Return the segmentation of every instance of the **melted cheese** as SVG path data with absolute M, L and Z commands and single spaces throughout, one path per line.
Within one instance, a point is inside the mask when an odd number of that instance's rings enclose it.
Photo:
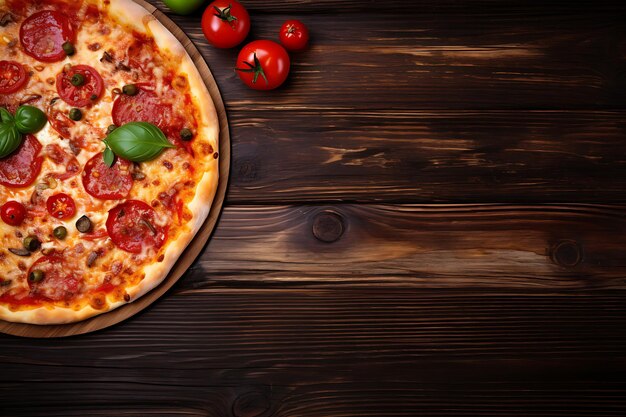
M 85 192 L 81 181 L 82 169 L 90 158 L 101 153 L 104 148 L 102 142 L 107 128 L 112 122 L 111 114 L 115 95 L 112 90 L 122 88 L 125 84 L 147 82 L 155 84 L 157 94 L 172 105 L 175 112 L 185 115 L 184 93 L 189 93 L 184 79 L 175 87 L 164 83 L 167 70 L 154 64 L 152 56 L 139 57 L 149 62 L 153 73 L 148 75 L 137 69 L 126 71 L 116 69 L 117 62 L 128 61 L 126 52 L 134 39 L 127 29 L 111 22 L 107 17 L 96 23 L 84 23 L 78 31 L 75 55 L 54 64 L 41 63 L 23 53 L 18 45 L 10 47 L 19 37 L 18 32 L 21 21 L 7 25 L 0 37 L 0 59 L 16 60 L 32 70 L 32 75 L 26 88 L 11 98 L 17 102 L 25 100 L 34 94 L 42 96 L 28 103 L 43 109 L 47 108 L 52 100 L 58 97 L 55 79 L 65 65 L 89 65 L 99 72 L 105 83 L 105 91 L 102 98 L 89 109 L 83 109 L 84 118 L 70 128 L 71 138 L 81 138 L 86 144 L 76 157 L 81 169 L 79 174 L 69 179 L 52 182 L 52 187 L 41 191 L 41 202 L 37 206 L 41 212 L 36 222 L 25 222 L 23 226 L 16 228 L 0 222 L 0 236 L 3 248 L 21 247 L 22 238 L 30 234 L 36 235 L 42 240 L 44 249 L 63 251 L 65 256 L 84 257 L 95 250 L 105 253 L 96 260 L 94 268 L 86 268 L 82 271 L 86 290 L 96 288 L 106 281 L 118 285 L 121 281 L 120 274 L 126 273 L 125 279 L 139 280 L 141 276 L 129 277 L 145 262 L 153 262 L 159 252 L 152 248 L 145 248 L 139 255 L 129 254 L 115 248 L 109 237 L 89 241 L 75 229 L 75 221 L 84 214 L 91 218 L 95 232 L 104 231 L 108 211 L 123 201 L 107 201 L 96 199 Z M 155 207 L 157 224 L 170 227 L 170 240 L 187 227 L 178 217 L 175 209 L 164 209 L 161 197 L 176 192 L 179 197 L 188 202 L 203 170 L 201 158 L 194 160 L 182 149 L 170 149 L 154 160 L 140 165 L 146 179 L 135 181 L 128 199 L 142 200 Z M 0 281 L 12 280 L 10 291 L 19 293 L 20 289 L 27 290 L 26 271 L 40 255 L 18 258 L 0 248 Z M 45 182 L 47 174 L 64 171 L 66 167 L 56 164 L 50 157 L 45 157 L 40 174 L 32 186 L 22 189 L 8 188 L 0 185 L 0 205 L 10 200 L 29 202 L 35 185 Z M 77 215 L 68 221 L 57 220 L 45 213 L 45 200 L 50 196 L 61 192 L 71 195 L 76 203 Z M 62 139 L 49 122 L 44 129 L 35 135 L 43 147 L 42 154 L 46 155 L 46 145 L 57 145 L 69 155 L 73 155 L 69 140 Z M 63 224 L 68 230 L 67 238 L 61 242 L 52 236 L 52 229 Z M 58 99 L 52 108 L 67 115 L 72 106 Z M 211 149 L 194 149 L 200 156 L 210 159 Z M 113 64 L 101 59 L 106 50 L 115 57 Z M 4 3 L 0 0 L 0 13 Z M 168 60 L 175 64 L 175 57 Z

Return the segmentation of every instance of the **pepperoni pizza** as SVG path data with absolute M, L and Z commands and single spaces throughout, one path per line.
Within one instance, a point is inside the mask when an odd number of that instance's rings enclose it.
M 18 147 L 0 161 L 0 320 L 37 324 L 54 324 L 78 321 L 111 310 L 137 299 L 163 280 L 208 215 L 218 182 L 218 122 L 214 104 L 193 62 L 177 39 L 143 8 L 129 0 L 0 0 L 0 111 L 13 115 L 24 105 L 42 109 L 48 121 L 41 130 L 24 134 Z M 123 126 L 139 122 L 158 127 L 169 143 L 157 157 L 144 161 L 128 160 L 118 154 L 107 162 L 104 139 Z

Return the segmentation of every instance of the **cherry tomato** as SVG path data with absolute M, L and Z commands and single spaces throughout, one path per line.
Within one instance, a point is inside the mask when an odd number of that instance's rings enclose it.
M 54 217 L 61 220 L 66 219 L 73 217 L 76 211 L 76 207 L 73 199 L 68 195 L 63 193 L 59 193 L 49 197 L 46 203 L 47 209 L 50 214 Z
M 287 20 L 282 26 L 279 33 L 279 38 L 282 45 L 290 52 L 299 52 L 304 50 L 307 48 L 309 40 L 309 32 L 307 27 L 299 20 Z
M 286 50 L 279 44 L 275 42 L 267 40 L 258 40 L 250 43 L 243 47 L 238 56 L 236 69 L 241 80 L 251 88 L 258 90 L 272 90 L 282 85 L 288 76 L 290 68 L 290 59 Z
M 0 209 L 0 216 L 5 223 L 12 226 L 19 226 L 23 221 L 26 215 L 26 210 L 24 206 L 20 203 L 15 201 L 7 201 Z
M 25 85 L 28 80 L 27 73 L 22 65 L 13 61 L 0 61 L 0 94 L 10 94 L 20 90 Z
M 218 0 L 211 3 L 204 12 L 202 19 L 202 28 L 206 38 L 213 46 L 220 48 L 231 48 L 241 43 L 248 35 L 250 28 L 250 18 L 246 9 L 238 2 L 234 0 Z
M 75 107 L 85 107 L 90 105 L 100 98 L 104 90 L 104 82 L 97 70 L 92 67 L 85 65 L 72 66 L 68 71 L 63 71 L 58 74 L 56 82 L 58 95 L 68 104 Z M 79 85 L 73 83 L 80 82 Z M 74 77 L 80 77 L 79 79 Z

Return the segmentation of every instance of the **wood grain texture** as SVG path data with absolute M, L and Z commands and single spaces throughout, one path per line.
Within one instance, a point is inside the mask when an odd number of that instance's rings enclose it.
M 611 294 L 553 296 L 542 292 L 530 295 L 461 291 L 378 289 L 282 290 L 191 290 L 165 299 L 130 322 L 106 331 L 62 340 L 43 340 L 28 345 L 20 338 L 3 337 L 0 401 L 7 415 L 54 416 L 116 413 L 119 409 L 128 415 L 281 416 L 321 416 L 458 415 L 617 416 L 624 411 L 624 355 L 626 338 L 621 330 L 626 307 L 623 296 Z
M 227 199 L 231 203 L 258 203 L 351 201 L 362 202 L 392 201 L 399 202 L 584 202 L 589 201 L 626 202 L 626 112 L 620 111 L 326 111 L 304 109 L 288 111 L 230 111 L 232 133 L 237 139 L 233 146 L 233 178 Z
M 220 88 L 229 99 L 227 105 L 235 138 L 234 166 L 235 175 L 227 198 L 230 203 L 365 202 L 389 201 L 407 203 L 452 202 L 624 202 L 626 135 L 624 107 L 626 87 L 626 35 L 624 6 L 601 2 L 596 6 L 556 4 L 548 8 L 538 2 L 484 2 L 479 8 L 466 2 L 409 2 L 410 19 L 394 13 L 374 14 L 372 2 L 251 2 L 249 6 L 256 10 L 251 38 L 275 38 L 281 22 L 302 5 L 304 21 L 313 29 L 312 49 L 293 56 L 293 75 L 285 87 L 270 93 L 253 92 L 241 84 L 232 68 L 238 50 L 218 50 L 208 45 L 198 26 L 199 16 L 174 17 L 186 29 L 216 73 Z M 279 14 L 260 13 L 263 5 Z M 337 11 L 322 12 L 332 3 Z M 401 3 L 390 2 L 391 11 Z
M 285 87 L 271 93 L 257 93 L 243 88 L 232 69 L 238 50 L 217 50 L 207 45 L 199 29 L 200 15 L 173 17 L 189 34 L 211 66 L 225 98 L 233 131 L 233 176 L 226 211 L 202 257 L 164 298 L 134 318 L 107 330 L 61 340 L 27 340 L 0 334 L 0 416 L 212 416 L 245 417 L 418 416 L 625 416 L 626 358 L 624 270 L 624 206 L 586 203 L 623 203 L 626 83 L 626 5 L 607 1 L 585 2 L 424 0 L 380 2 L 349 0 L 245 0 L 254 21 L 250 39 L 274 38 L 285 18 L 300 18 L 313 29 L 313 45 L 308 52 L 293 56 L 292 78 Z M 498 204 L 430 205 L 430 203 L 502 203 Z
M 515 289 L 554 291 L 626 289 L 626 252 L 626 212 L 622 206 L 576 205 L 511 206 L 507 205 L 409 206 L 405 205 L 372 205 L 306 206 L 227 207 L 216 232 L 202 257 L 192 267 L 176 291 L 195 289 L 294 286 L 310 288 L 338 288 L 346 286 L 373 287 L 458 288 Z M 333 213 L 338 220 L 316 224 L 326 213 Z M 336 237 L 332 244 L 321 240 L 313 232 Z
M 539 0 L 482 0 L 478 2 L 473 2 L 454 0 L 423 0 L 419 1 L 393 0 L 387 0 L 383 3 L 379 0 L 275 0 L 246 0 L 242 2 L 248 10 L 257 15 L 276 13 L 287 13 L 300 15 L 315 14 L 364 12 L 375 13 L 382 15 L 397 12 L 417 14 L 426 12 L 447 13 L 462 13 L 470 15 L 491 14 L 501 13 L 505 14 L 513 12 L 543 14 L 547 12 L 568 14 L 595 11 L 607 11 L 612 12 L 626 10 L 626 6 L 610 0 L 600 0 L 592 2 L 582 2 L 552 1 L 546 8 L 546 2 Z M 162 0 L 149 0 L 163 11 L 170 12 Z M 199 17 L 203 10 L 202 6 L 194 15 Z
M 438 14 L 418 13 L 412 15 L 363 13 L 314 14 L 302 18 L 312 29 L 312 47 L 305 53 L 292 55 L 292 75 L 286 85 L 270 93 L 260 93 L 249 89 L 241 83 L 233 70 L 238 50 L 219 50 L 208 45 L 200 29 L 198 16 L 174 18 L 187 32 L 210 64 L 223 94 L 227 97 L 227 110 L 268 109 L 274 110 L 299 109 L 387 110 L 478 109 L 564 109 L 623 108 L 626 94 L 626 58 L 623 52 L 626 45 L 625 10 L 593 11 L 574 14 L 524 12 L 513 9 L 508 13 L 470 15 L 463 13 Z M 289 15 L 257 13 L 249 39 L 276 39 L 281 25 Z

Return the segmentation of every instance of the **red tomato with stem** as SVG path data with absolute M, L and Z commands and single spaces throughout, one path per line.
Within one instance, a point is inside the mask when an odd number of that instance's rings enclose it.
M 218 0 L 211 3 L 204 12 L 201 23 L 204 34 L 209 43 L 219 48 L 231 48 L 236 46 L 242 42 L 247 36 L 250 30 L 250 17 L 245 7 L 235 0 Z
M 282 26 L 279 33 L 279 38 L 282 45 L 290 52 L 299 52 L 304 50 L 307 48 L 309 40 L 309 32 L 307 27 L 299 20 L 287 20 Z
M 59 193 L 49 197 L 46 203 L 47 209 L 50 214 L 54 217 L 61 220 L 68 219 L 74 216 L 76 212 L 76 208 L 75 203 L 71 196 L 63 193 Z
M 12 226 L 19 226 L 23 221 L 26 215 L 26 210 L 24 206 L 20 203 L 16 201 L 7 201 L 0 209 L 0 216 L 5 223 Z
M 238 56 L 236 69 L 241 80 L 252 89 L 261 90 L 272 90 L 282 85 L 287 78 L 290 70 L 290 59 L 286 50 L 279 44 L 275 42 L 267 40 L 258 40 L 250 43 L 243 47 Z

